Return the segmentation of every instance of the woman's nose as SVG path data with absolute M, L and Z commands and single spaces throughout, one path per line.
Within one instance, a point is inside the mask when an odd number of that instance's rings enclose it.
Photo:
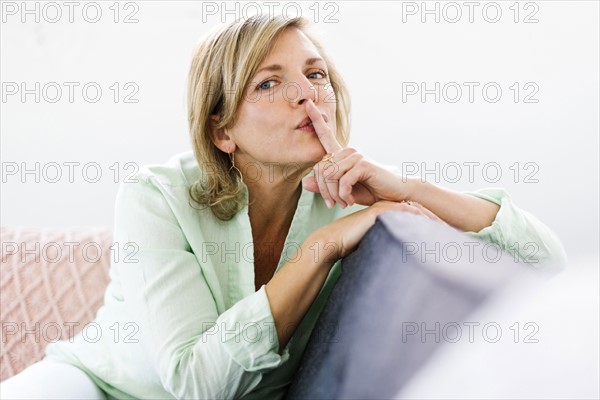
M 289 91 L 292 96 L 290 96 L 290 101 L 302 105 L 309 99 L 316 103 L 318 99 L 317 89 L 313 83 L 304 76 L 296 82 L 295 86 L 296 94 L 295 99 L 291 90 Z

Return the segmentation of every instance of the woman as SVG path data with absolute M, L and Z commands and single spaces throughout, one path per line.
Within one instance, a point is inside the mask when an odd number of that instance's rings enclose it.
M 103 336 L 93 344 L 79 333 L 74 340 L 49 344 L 46 359 L 20 374 L 21 383 L 37 374 L 48 377 L 55 365 L 71 365 L 91 378 L 99 396 L 122 398 L 283 398 L 323 304 L 340 272 L 340 259 L 353 250 L 380 213 L 396 210 L 423 215 L 507 248 L 511 243 L 538 243 L 538 260 L 553 263 L 564 262 L 564 251 L 552 232 L 532 216 L 514 206 L 504 191 L 494 188 L 470 194 L 457 193 L 417 180 L 405 179 L 392 170 L 368 161 L 357 151 L 347 147 L 349 129 L 349 99 L 339 73 L 318 43 L 311 37 L 304 20 L 259 16 L 232 23 L 210 33 L 196 50 L 189 75 L 189 120 L 194 152 L 176 156 L 166 164 L 142 168 L 135 184 L 123 184 L 116 200 L 115 243 L 133 243 L 135 251 L 113 262 L 104 304 L 95 320 Z

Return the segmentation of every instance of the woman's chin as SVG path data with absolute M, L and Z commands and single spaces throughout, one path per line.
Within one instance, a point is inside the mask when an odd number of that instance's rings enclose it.
M 310 160 L 309 163 L 313 166 L 322 160 L 326 153 L 325 153 L 322 148 L 320 151 L 312 153 L 309 159 Z
M 300 144 L 294 147 L 298 150 L 294 152 L 293 157 L 297 162 L 303 166 L 306 164 L 309 168 L 313 166 L 317 163 L 322 160 L 327 153 L 323 147 L 320 141 L 318 139 L 313 142 Z

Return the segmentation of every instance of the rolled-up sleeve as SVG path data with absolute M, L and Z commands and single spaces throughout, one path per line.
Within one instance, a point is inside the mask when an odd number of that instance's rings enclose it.
M 504 250 L 517 257 L 521 261 L 536 267 L 543 267 L 549 270 L 561 270 L 567 265 L 567 257 L 563 245 L 555 233 L 538 219 L 530 213 L 521 209 L 514 204 L 511 197 L 503 188 L 486 188 L 475 191 L 464 193 L 490 201 L 501 206 L 492 224 L 478 232 L 465 232 L 470 235 L 486 241 L 494 243 Z
M 120 282 L 122 293 L 122 301 L 139 328 L 140 341 L 149 355 L 165 389 L 176 398 L 241 398 L 259 384 L 262 374 L 279 366 L 289 358 L 288 347 L 279 355 L 279 343 L 265 287 L 244 298 L 219 315 L 214 297 L 203 275 L 202 269 L 176 217 L 152 176 L 139 174 L 137 183 L 122 183 L 117 196 L 115 215 L 115 241 L 125 248 L 135 249 L 120 259 L 113 261 L 113 278 Z

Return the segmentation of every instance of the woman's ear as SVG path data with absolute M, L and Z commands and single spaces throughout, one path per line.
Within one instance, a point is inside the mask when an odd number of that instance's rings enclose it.
M 212 115 L 210 119 L 210 133 L 211 139 L 216 147 L 222 151 L 226 153 L 230 153 L 235 151 L 236 146 L 231 137 L 229 136 L 224 128 L 217 128 L 218 123 L 221 117 L 217 115 Z

